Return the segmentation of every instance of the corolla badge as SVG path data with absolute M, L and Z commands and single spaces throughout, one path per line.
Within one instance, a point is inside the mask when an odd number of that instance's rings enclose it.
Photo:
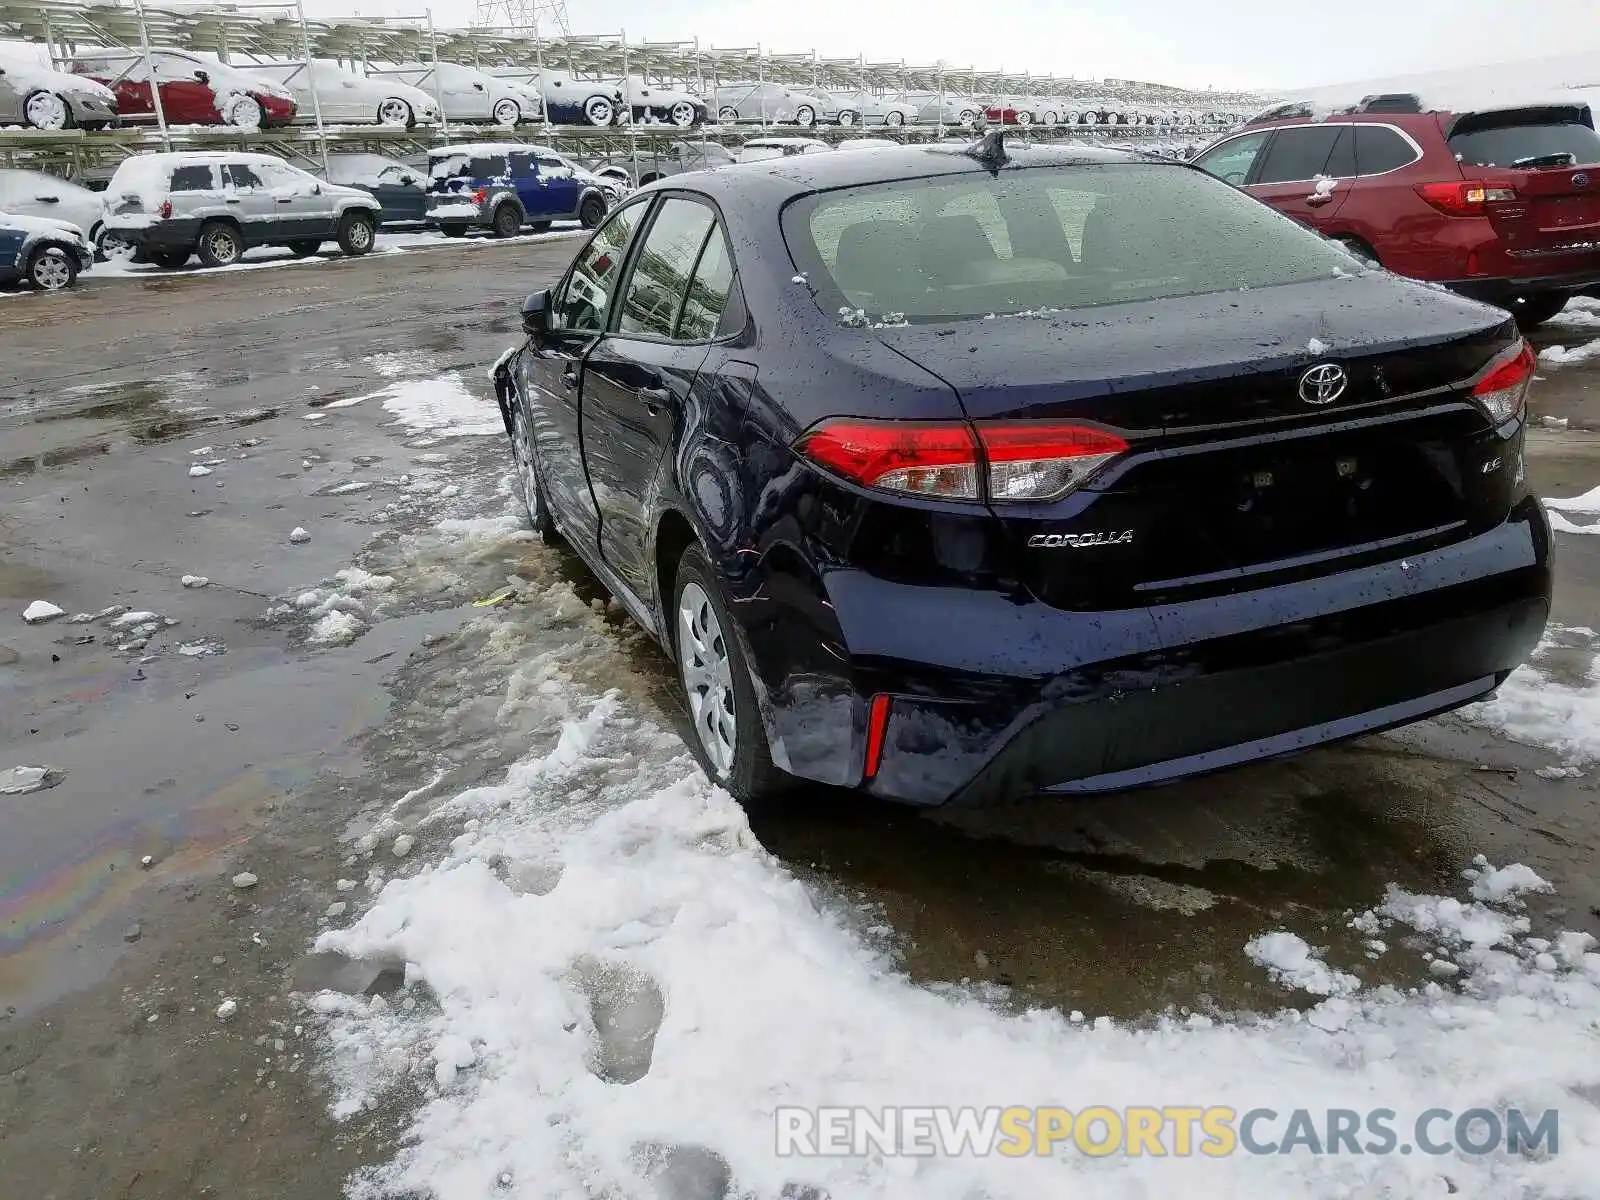
M 1118 532 L 1102 531 L 1079 534 L 1037 534 L 1030 537 L 1027 542 L 1028 548 L 1084 548 L 1098 546 L 1126 544 L 1133 542 L 1134 533 L 1131 529 Z
M 1348 387 L 1348 376 L 1342 368 L 1332 363 L 1324 363 L 1310 368 L 1301 375 L 1298 385 L 1298 394 L 1305 403 L 1318 406 L 1329 404 L 1338 399 Z

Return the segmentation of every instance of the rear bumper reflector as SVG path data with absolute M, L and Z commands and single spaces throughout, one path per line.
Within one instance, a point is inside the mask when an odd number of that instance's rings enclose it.
M 882 759 L 885 732 L 890 710 L 890 695 L 880 693 L 873 696 L 869 705 L 867 736 L 863 780 L 871 780 L 877 775 Z

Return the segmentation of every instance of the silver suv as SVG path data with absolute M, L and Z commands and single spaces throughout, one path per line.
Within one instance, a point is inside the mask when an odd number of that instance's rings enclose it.
M 327 240 L 336 240 L 343 253 L 362 256 L 373 248 L 382 208 L 369 192 L 322 181 L 277 157 L 258 153 L 199 152 L 140 155 L 121 162 L 106 189 L 106 239 L 129 246 L 135 254 L 166 267 L 182 267 L 193 253 L 209 268 L 236 264 L 248 248 L 283 245 L 299 256 L 314 255 Z

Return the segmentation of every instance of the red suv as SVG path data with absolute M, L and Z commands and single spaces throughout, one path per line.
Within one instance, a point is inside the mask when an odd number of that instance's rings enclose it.
M 1511 309 L 1525 329 L 1554 317 L 1572 295 L 1600 285 L 1600 138 L 1588 105 L 1568 102 L 1447 112 L 1410 93 L 1373 96 L 1328 117 L 1300 101 L 1269 110 L 1196 156 L 1197 165 L 1395 273 L 1442 284 L 1460 293 Z

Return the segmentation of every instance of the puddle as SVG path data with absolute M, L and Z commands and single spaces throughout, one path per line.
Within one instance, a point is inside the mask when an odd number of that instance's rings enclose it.
M 0 462 L 0 477 L 19 477 L 109 454 L 125 444 L 128 448 L 165 443 L 220 422 L 223 418 L 197 399 L 202 387 L 194 374 L 181 374 L 154 379 L 116 382 L 8 404 L 0 412 L 0 436 L 12 454 Z

